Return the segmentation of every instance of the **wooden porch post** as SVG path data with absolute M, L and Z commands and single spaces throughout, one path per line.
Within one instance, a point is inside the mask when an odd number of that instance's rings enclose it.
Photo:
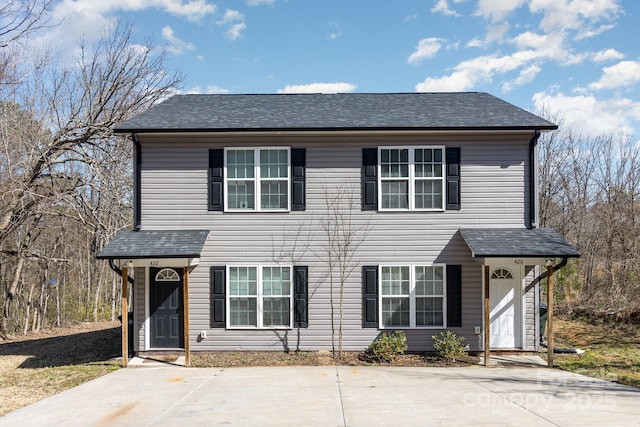
M 547 342 L 548 348 L 547 361 L 549 367 L 553 367 L 554 361 L 554 342 L 553 319 L 553 266 L 549 265 L 547 267 L 547 328 L 548 338 Z
M 484 267 L 484 365 L 487 366 L 489 365 L 490 353 L 490 297 L 489 292 L 490 286 L 490 268 L 487 264 Z
M 122 367 L 127 367 L 128 363 L 128 294 L 128 271 L 127 267 L 122 267 L 122 308 L 121 319 L 122 317 L 121 326 L 121 337 L 122 341 L 121 345 L 122 349 Z
M 190 367 L 190 358 L 189 327 L 189 295 L 188 291 L 189 273 L 189 268 L 184 266 L 183 283 L 183 314 L 184 336 L 184 344 L 185 362 L 185 366 Z

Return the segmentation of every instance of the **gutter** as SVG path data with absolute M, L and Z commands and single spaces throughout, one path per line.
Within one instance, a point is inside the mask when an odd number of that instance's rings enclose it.
M 538 140 L 540 136 L 540 130 L 536 129 L 532 138 L 529 144 L 529 221 L 529 228 L 533 229 L 537 227 L 537 190 L 538 186 L 537 179 L 537 175 L 536 148 Z
M 113 259 L 109 259 L 109 264 L 110 268 L 120 276 L 122 276 L 122 270 L 116 266 Z M 132 285 L 134 284 L 134 280 L 131 276 L 127 276 L 127 278 L 128 282 Z
M 138 232 L 141 228 L 141 167 L 142 155 L 141 146 L 136 133 L 132 133 L 131 138 L 134 144 L 134 152 L 133 195 L 133 230 Z

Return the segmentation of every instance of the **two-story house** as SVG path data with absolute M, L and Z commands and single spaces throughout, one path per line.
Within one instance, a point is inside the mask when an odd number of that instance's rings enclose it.
M 177 95 L 118 126 L 116 132 L 130 134 L 134 145 L 134 230 L 119 232 L 98 256 L 135 272 L 132 295 L 134 350 L 141 353 L 156 350 L 215 351 L 263 350 L 268 351 L 329 349 L 341 323 L 344 351 L 362 351 L 384 330 L 405 330 L 410 351 L 432 351 L 432 336 L 448 329 L 465 338 L 470 350 L 538 350 L 541 266 L 557 266 L 579 254 L 554 231 L 537 227 L 536 143 L 541 132 L 557 129 L 554 124 L 486 93 L 383 93 L 377 94 L 221 95 Z M 349 257 L 339 260 L 339 249 Z

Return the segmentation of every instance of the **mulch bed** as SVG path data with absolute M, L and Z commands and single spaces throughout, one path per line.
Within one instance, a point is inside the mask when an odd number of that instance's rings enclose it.
M 396 356 L 392 362 L 381 362 L 369 359 L 363 352 L 343 352 L 342 357 L 333 357 L 330 351 L 322 351 L 314 352 L 301 351 L 297 352 L 193 352 L 191 356 L 191 364 L 195 367 L 230 367 L 283 366 L 383 366 L 406 367 L 444 367 L 477 365 L 478 357 L 469 356 L 450 363 L 430 353 L 415 353 Z

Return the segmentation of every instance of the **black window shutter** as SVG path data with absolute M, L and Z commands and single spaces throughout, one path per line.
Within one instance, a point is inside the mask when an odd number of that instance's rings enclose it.
M 362 313 L 363 315 L 363 328 L 378 328 L 378 266 L 362 266 L 363 302 Z
M 225 309 L 226 297 L 225 293 L 226 285 L 226 270 L 225 266 L 212 266 L 210 269 L 210 328 L 224 328 L 226 321 Z
M 447 265 L 446 267 L 447 287 L 447 327 L 458 327 L 462 326 L 462 288 L 461 265 Z
M 308 328 L 308 266 L 294 266 L 294 327 L 301 328 Z
M 446 170 L 446 210 L 461 210 L 460 189 L 460 147 L 448 147 L 446 150 L 446 161 L 447 165 Z
M 362 210 L 378 210 L 377 201 L 377 186 L 378 182 L 377 178 L 378 148 L 364 148 L 362 154 L 363 160 L 361 184 L 362 188 L 361 193 L 361 200 Z
M 297 148 L 295 149 L 291 149 L 291 167 L 292 171 L 291 184 L 291 211 L 304 211 L 306 208 L 306 161 L 306 149 Z
M 208 210 L 213 211 L 222 211 L 224 208 L 224 184 L 223 180 L 224 154 L 224 149 L 209 149 L 208 188 Z

